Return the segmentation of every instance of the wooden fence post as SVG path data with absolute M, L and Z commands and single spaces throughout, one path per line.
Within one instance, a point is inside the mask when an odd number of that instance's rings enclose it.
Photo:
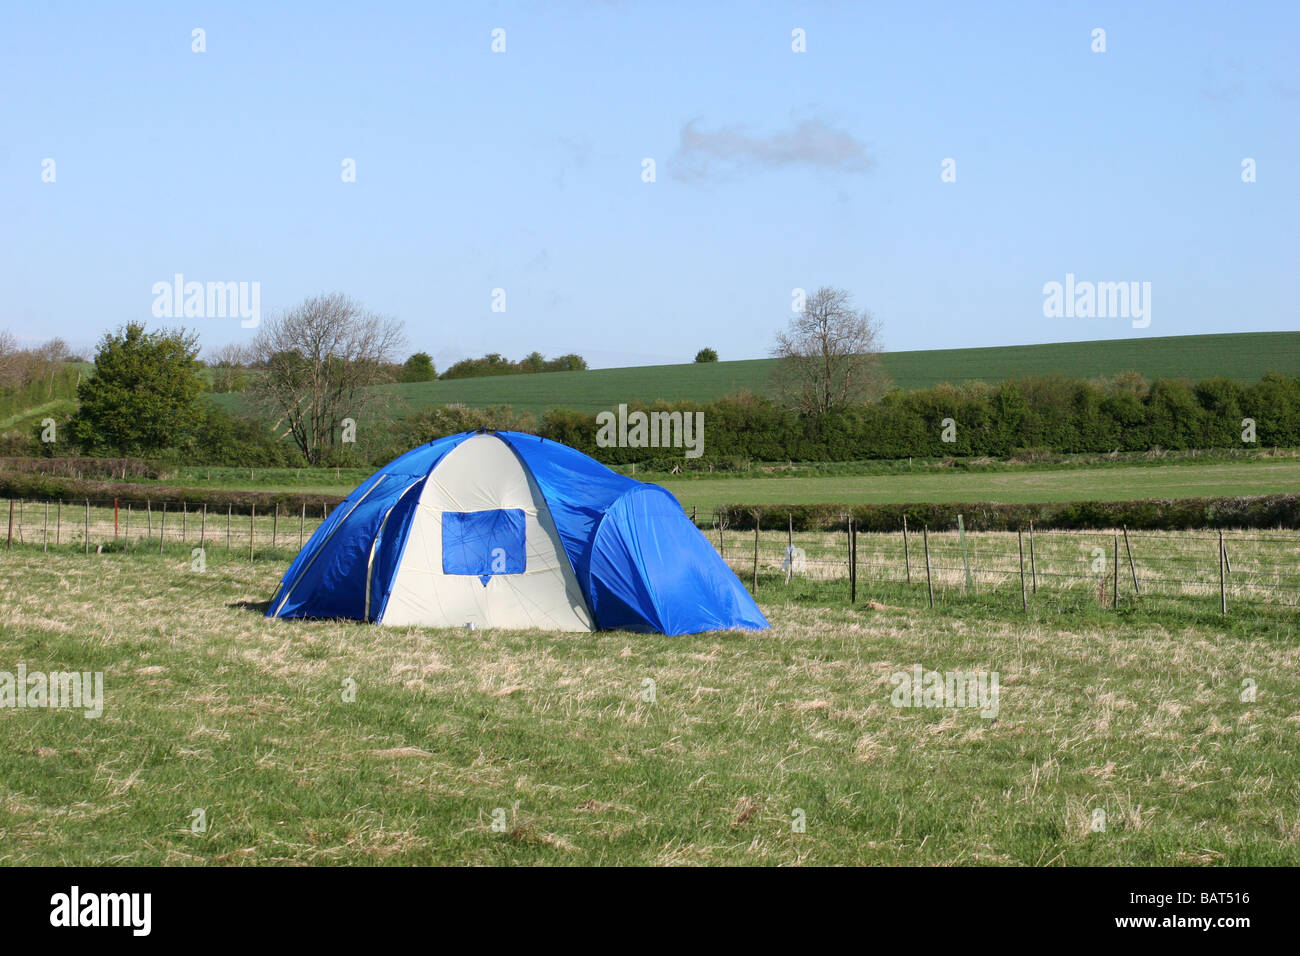
M 10 498 L 9 503 L 8 530 L 6 550 L 11 550 L 12 546 L 14 517 L 14 502 Z
M 117 540 L 119 536 L 119 503 L 117 498 L 113 498 L 114 516 L 114 539 Z
M 303 546 L 305 526 L 305 502 L 303 502 L 301 506 L 300 521 L 300 533 L 299 535 L 300 541 L 299 545 L 301 550 Z
M 167 500 L 162 501 L 162 509 L 160 515 L 160 529 L 159 552 L 160 556 L 163 552 L 163 547 L 165 539 L 165 521 L 167 510 Z
M 86 498 L 85 504 L 84 545 L 84 553 L 88 555 L 89 551 L 90 523 L 90 502 Z
M 277 547 L 278 530 L 278 513 L 279 509 L 278 502 L 274 505 L 273 520 L 273 538 L 272 547 L 273 549 Z
M 1135 595 L 1140 597 L 1140 591 L 1135 569 L 1135 566 L 1126 525 L 1123 528 L 1124 539 Z
M 1221 614 L 1227 615 L 1226 599 L 1225 562 L 1225 552 L 1223 540 L 1223 533 L 1221 529 L 1219 533 L 1219 578 L 1221 605 Z
M 1018 539 L 1019 565 L 1020 586 L 1022 599 L 1022 611 L 1027 611 L 1027 599 L 1025 574 L 1023 538 L 1022 532 L 1018 529 L 1017 533 Z
M 226 549 L 228 553 L 231 549 L 231 516 L 232 514 L 231 505 L 228 501 L 227 512 L 226 539 Z
M 255 503 L 250 506 L 250 536 L 249 557 L 250 563 L 254 558 L 255 522 Z
M 43 551 L 48 553 L 48 499 L 44 503 L 44 514 L 43 537 Z
M 59 545 L 61 536 L 61 498 L 56 500 L 56 549 Z
M 923 525 L 923 537 L 925 561 L 927 589 L 930 609 L 933 609 L 934 605 L 932 582 L 931 569 L 928 546 L 928 525 Z
M 851 591 L 850 598 L 851 604 L 856 603 L 856 548 L 855 525 L 853 517 L 850 515 L 848 521 L 849 553 L 849 568 Z
M 206 514 L 207 506 L 205 501 L 202 506 L 200 541 L 200 547 L 201 549 L 205 548 L 206 520 Z
M 129 543 L 130 535 L 130 528 L 132 509 L 132 502 L 128 499 L 128 505 L 125 524 L 125 535 Z
M 755 520 L 754 539 L 753 564 L 753 591 L 756 595 L 758 580 L 758 565 L 759 543 L 760 528 L 761 522 L 760 512 L 755 511 L 754 516 Z
M 151 499 L 147 499 L 147 526 L 146 541 L 152 537 L 152 518 Z

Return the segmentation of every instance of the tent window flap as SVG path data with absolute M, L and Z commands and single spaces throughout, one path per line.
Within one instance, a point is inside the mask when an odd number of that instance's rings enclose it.
M 521 508 L 472 512 L 443 512 L 442 528 L 443 572 L 447 574 L 479 576 L 485 585 L 491 575 L 524 573 L 526 565 L 525 515 Z

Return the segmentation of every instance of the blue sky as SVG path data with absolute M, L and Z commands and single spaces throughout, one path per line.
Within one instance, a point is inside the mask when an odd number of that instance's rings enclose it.
M 108 327 L 152 318 L 153 284 L 181 272 L 187 280 L 260 282 L 263 317 L 321 291 L 343 291 L 406 324 L 410 348 L 432 352 L 441 367 L 465 355 L 582 352 L 595 367 L 685 361 L 706 344 L 728 359 L 764 357 L 790 312 L 793 287 L 842 286 L 879 317 L 889 350 L 1298 328 L 1295 281 L 1300 271 L 1300 4 L 1202 4 L 528 3 L 466 4 L 6 4 L 0 16 L 0 229 L 6 328 L 27 341 L 57 335 L 88 349 Z M 1151 282 L 1151 326 L 1135 331 L 1125 319 L 1044 318 L 1042 286 L 1070 273 L 1082 280 Z M 236 318 L 189 319 L 207 348 L 248 339 Z M 1241 182 L 1244 157 L 1256 160 L 1257 182 Z M 206 53 L 191 52 L 193 28 L 206 31 Z M 492 312 L 492 289 L 506 289 L 506 312 Z M 341 181 L 343 159 L 356 160 L 356 183 Z M 940 181 L 945 158 L 955 159 L 957 182 Z M 493 29 L 505 29 L 506 52 L 491 52 Z M 794 29 L 806 31 L 806 53 L 791 51 Z M 1106 52 L 1092 52 L 1094 28 L 1106 30 Z M 41 182 L 43 159 L 55 159 L 55 182 Z M 655 160 L 655 182 L 642 181 L 643 159 Z

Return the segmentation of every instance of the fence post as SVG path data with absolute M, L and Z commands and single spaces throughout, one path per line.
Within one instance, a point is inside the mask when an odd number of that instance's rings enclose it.
M 1037 594 L 1036 562 L 1035 553 L 1034 531 L 1033 522 L 1029 521 L 1029 528 L 1030 565 L 1031 573 L 1031 583 L 1032 593 Z
M 760 512 L 756 510 L 754 514 L 755 521 L 754 538 L 753 567 L 753 591 L 756 596 L 758 580 L 758 569 L 759 539 L 761 520 Z
M 147 499 L 147 527 L 146 540 L 152 537 L 152 518 L 151 499 Z
M 1125 546 L 1131 573 L 1132 581 L 1134 588 L 1135 596 L 1140 596 L 1140 591 L 1128 534 L 1126 525 L 1123 530 Z
M 206 520 L 206 512 L 207 506 L 205 501 L 202 506 L 200 541 L 200 548 L 205 549 Z
M 903 531 L 905 555 L 906 581 L 909 587 L 911 583 L 909 539 L 907 517 L 905 513 L 903 516 Z
M 932 582 L 931 569 L 928 546 L 928 525 L 923 525 L 923 537 L 925 561 L 927 589 L 930 609 L 933 609 L 934 605 Z
M 56 548 L 59 547 L 61 534 L 61 499 L 56 499 Z
M 254 558 L 255 522 L 255 503 L 250 506 L 250 536 L 249 557 L 250 563 Z
M 853 518 L 851 514 L 848 519 L 849 555 L 849 569 L 851 590 L 850 599 L 852 604 L 856 602 L 856 549 L 855 526 Z
M 44 503 L 43 543 L 43 551 L 48 553 L 48 499 Z
M 963 562 L 965 573 L 966 591 L 968 595 L 972 589 L 972 579 L 966 545 L 963 515 L 958 513 L 957 519 Z
M 305 502 L 303 502 L 301 506 L 300 521 L 300 550 L 302 549 L 304 540 L 305 520 Z
M 130 534 L 130 527 L 132 508 L 132 502 L 128 499 L 128 505 L 125 524 L 125 536 L 128 540 L 129 544 Z
M 231 549 L 231 505 L 228 501 L 227 512 L 226 541 L 226 547 L 228 553 Z
M 11 550 L 12 546 L 14 515 L 14 504 L 12 499 L 9 499 L 8 533 L 7 536 L 6 550 Z
M 85 504 L 84 545 L 84 553 L 88 555 L 89 551 L 90 519 L 90 504 L 88 499 L 86 499 Z
M 114 516 L 114 539 L 117 540 L 119 536 L 119 503 L 117 498 L 113 498 Z
M 186 542 L 186 527 L 188 510 L 187 503 L 183 498 L 182 503 L 182 543 Z
M 25 499 L 21 498 L 18 501 L 18 537 L 20 544 L 25 544 L 25 539 L 23 531 L 24 511 Z
M 279 509 L 278 502 L 274 505 L 273 520 L 273 536 L 272 549 L 276 548 L 277 544 L 278 530 L 278 513 Z
M 1219 533 L 1219 578 L 1221 605 L 1221 614 L 1227 615 L 1226 599 L 1225 564 L 1225 552 L 1223 540 L 1223 533 L 1221 529 Z
M 167 510 L 167 500 L 162 501 L 162 510 L 160 516 L 160 531 L 159 552 L 160 556 L 163 552 L 163 546 L 165 539 L 165 521 Z
M 1023 539 L 1023 533 L 1018 529 L 1017 534 L 1018 538 L 1019 568 L 1020 584 L 1022 600 L 1022 611 L 1027 611 L 1027 598 L 1025 576 Z

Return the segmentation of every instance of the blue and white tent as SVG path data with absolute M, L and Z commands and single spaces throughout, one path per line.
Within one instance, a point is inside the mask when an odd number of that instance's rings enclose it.
M 350 618 L 392 625 L 591 631 L 604 628 L 680 635 L 720 629 L 766 629 L 769 625 L 753 599 L 667 490 L 617 474 L 573 448 L 524 433 L 476 431 L 447 436 L 406 453 L 367 479 L 332 512 L 291 564 L 267 612 L 268 617 Z

